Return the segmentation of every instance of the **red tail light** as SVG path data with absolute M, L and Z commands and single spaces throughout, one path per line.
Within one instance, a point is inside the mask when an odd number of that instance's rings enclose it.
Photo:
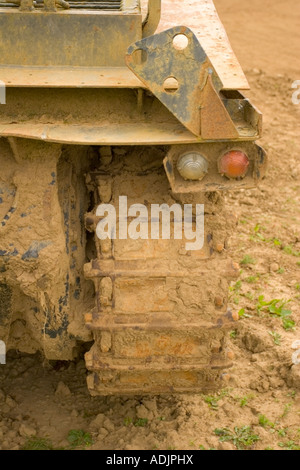
M 244 177 L 247 172 L 249 164 L 249 160 L 246 154 L 241 151 L 237 150 L 232 150 L 223 155 L 219 161 L 219 172 L 229 178 L 235 178 Z

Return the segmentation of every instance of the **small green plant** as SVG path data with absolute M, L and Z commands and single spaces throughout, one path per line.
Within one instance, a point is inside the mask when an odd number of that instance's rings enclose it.
M 283 251 L 287 254 L 297 257 L 299 257 L 300 256 L 300 252 L 293 249 L 295 248 L 291 247 L 293 246 L 287 245 L 283 248 Z
M 145 427 L 148 423 L 148 419 L 146 418 L 139 418 L 134 422 L 134 426 L 139 427 Z
M 240 405 L 242 408 L 248 405 L 248 397 L 243 397 L 242 399 L 241 397 L 240 404 Z
M 300 450 L 300 446 L 294 443 L 296 442 L 292 441 L 288 441 L 286 442 L 279 442 L 278 445 L 280 447 L 290 451 L 298 451 Z
M 260 276 L 258 275 L 252 275 L 254 276 L 250 276 L 245 279 L 246 282 L 249 283 L 256 283 L 260 280 Z
M 227 428 L 215 429 L 215 433 L 219 438 L 220 442 L 225 442 L 231 441 L 235 446 L 239 450 L 245 450 L 252 447 L 256 441 L 257 442 L 260 439 L 258 435 L 254 434 L 250 426 L 244 426 L 240 428 L 236 426 L 233 431 Z
M 257 224 L 254 229 L 254 236 L 251 236 L 250 239 L 254 241 L 256 240 L 263 241 L 268 241 L 265 236 L 260 232 L 266 230 L 265 227 L 261 227 L 260 224 Z
M 281 429 L 277 430 L 279 436 L 281 437 L 285 437 L 286 435 L 287 434 L 285 429 Z
M 214 395 L 211 395 L 203 396 L 204 401 L 209 405 L 209 407 L 213 409 L 213 410 L 217 410 L 218 408 L 218 402 L 223 398 L 228 395 L 229 392 L 227 390 L 223 390 L 218 393 Z
M 265 428 L 268 427 L 274 428 L 275 426 L 275 424 L 268 419 L 265 415 L 259 415 L 259 425 Z
M 282 338 L 280 334 L 272 331 L 269 331 L 270 336 L 273 338 L 274 344 L 279 346 L 281 343 L 281 338 Z
M 278 299 L 273 299 L 270 301 L 265 301 L 263 295 L 261 295 L 258 299 L 257 309 L 259 313 L 262 311 L 268 311 L 266 312 L 279 316 L 291 315 L 291 311 L 285 308 L 288 303 L 290 303 L 290 300 L 284 301 L 286 300 Z
M 230 338 L 235 339 L 237 338 L 237 334 L 238 334 L 237 330 L 232 330 L 230 333 Z
M 288 318 L 283 318 L 282 320 L 283 328 L 288 331 L 293 331 L 295 329 L 296 323 L 292 319 Z
M 259 296 L 257 306 L 256 306 L 258 314 L 265 312 L 271 314 L 272 316 L 276 316 L 282 319 L 282 325 L 285 330 L 293 330 L 295 327 L 295 322 L 289 317 L 292 315 L 292 311 L 286 307 L 290 302 L 290 300 L 276 299 L 269 301 L 265 301 L 263 295 Z
M 283 418 L 287 416 L 291 409 L 292 405 L 292 403 L 287 403 L 284 408 L 283 415 L 282 413 L 281 418 Z
M 22 447 L 21 450 L 27 450 L 31 451 L 36 450 L 40 451 L 45 450 L 53 450 L 53 446 L 51 441 L 47 438 L 31 437 L 26 439 L 26 441 Z
M 280 267 L 277 272 L 279 274 L 284 274 L 285 273 L 285 269 L 282 267 Z
M 251 394 L 247 395 L 241 398 L 238 397 L 235 399 L 239 400 L 239 403 L 242 408 L 246 406 L 247 406 L 249 401 L 255 398 L 255 395 L 254 394 Z
M 70 430 L 68 434 L 67 439 L 69 443 L 71 448 L 91 446 L 93 443 L 91 435 L 83 430 L 79 429 L 81 430 Z
M 239 292 L 242 286 L 242 281 L 240 280 L 241 281 L 237 281 L 234 285 L 230 287 L 230 291 L 231 290 L 235 292 Z
M 274 246 L 278 247 L 285 253 L 293 256 L 298 257 L 300 256 L 300 252 L 294 249 L 293 246 L 289 245 L 285 245 L 282 241 L 277 238 L 274 238 L 270 240 L 274 245 Z
M 132 418 L 128 417 L 125 417 L 124 420 L 124 425 L 126 426 L 130 426 L 128 425 L 132 424 L 133 421 Z
M 281 247 L 282 245 L 282 243 L 279 239 L 275 238 L 273 240 L 274 247 L 275 246 Z
M 229 292 L 231 292 L 231 298 L 233 298 L 233 302 L 237 305 L 239 304 L 240 300 L 240 291 L 242 286 L 242 282 L 241 281 L 237 281 L 234 285 L 229 287 Z
M 243 259 L 240 262 L 241 265 L 252 265 L 256 264 L 256 259 L 252 258 L 250 255 L 245 255 Z
M 293 248 L 291 246 L 287 245 L 283 248 L 283 251 L 287 254 L 292 254 L 293 252 Z
M 205 403 L 207 403 L 211 409 L 216 410 L 218 409 L 218 403 L 219 399 L 213 396 L 206 396 L 204 399 Z
M 245 308 L 242 308 L 238 313 L 239 317 L 242 318 L 252 318 L 252 316 L 246 313 L 246 312 Z
M 244 295 L 244 297 L 245 297 L 250 300 L 252 300 L 250 301 L 254 300 L 254 294 L 250 292 L 246 292 Z

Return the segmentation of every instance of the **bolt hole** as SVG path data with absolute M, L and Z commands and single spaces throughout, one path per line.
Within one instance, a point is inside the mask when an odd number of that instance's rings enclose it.
M 137 65 L 139 65 L 145 63 L 147 60 L 147 51 L 140 49 L 136 49 L 132 54 L 131 56 L 134 64 Z
M 179 88 L 179 84 L 178 80 L 174 77 L 169 77 L 164 81 L 163 86 L 163 88 L 166 93 L 175 93 Z
M 173 47 L 177 50 L 182 50 L 186 49 L 189 43 L 189 41 L 188 37 L 183 34 L 177 34 L 173 39 Z

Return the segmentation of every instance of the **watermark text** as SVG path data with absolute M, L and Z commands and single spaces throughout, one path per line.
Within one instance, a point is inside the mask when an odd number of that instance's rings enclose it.
M 292 94 L 292 101 L 294 105 L 299 105 L 300 103 L 300 80 L 295 80 L 292 85 L 292 89 L 293 89 L 297 90 Z
M 6 86 L 4 82 L 0 80 L 0 104 L 6 104 Z
M 6 363 L 6 346 L 4 342 L 5 341 L 0 340 L 0 365 L 5 365 Z
M 113 204 L 101 204 L 97 207 L 96 216 L 101 217 L 96 229 L 96 234 L 100 240 L 111 239 L 117 239 L 124 240 L 129 238 L 133 240 L 141 239 L 146 240 L 150 239 L 155 240 L 161 239 L 166 240 L 172 239 L 177 240 L 186 239 L 185 247 L 187 251 L 202 250 L 204 243 L 204 204 L 185 204 L 182 206 L 179 204 L 174 204 L 170 206 L 166 204 L 151 204 L 149 209 L 145 204 L 133 204 L 128 207 L 127 196 L 119 196 L 119 202 L 118 213 Z

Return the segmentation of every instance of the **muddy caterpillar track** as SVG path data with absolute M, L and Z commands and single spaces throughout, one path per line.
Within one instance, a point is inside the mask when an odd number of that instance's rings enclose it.
M 123 394 L 186 392 L 216 388 L 226 376 L 224 369 L 230 367 L 232 357 L 226 346 L 226 332 L 234 320 L 227 308 L 227 297 L 229 281 L 237 276 L 237 269 L 228 257 L 227 244 L 228 236 L 235 224 L 235 219 L 225 212 L 222 197 L 216 193 L 180 196 L 171 193 L 162 164 L 164 149 L 153 148 L 113 149 L 103 148 L 100 164 L 88 177 L 89 187 L 95 203 L 95 208 L 85 216 L 87 230 L 94 234 L 95 256 L 85 267 L 85 277 L 94 281 L 96 305 L 94 309 L 85 316 L 87 327 L 92 330 L 95 342 L 91 350 L 86 355 L 87 367 L 91 373 L 88 378 L 88 385 L 92 394 Z M 186 240 L 141 240 L 129 240 L 100 240 L 95 232 L 99 218 L 96 214 L 96 208 L 100 203 L 111 204 L 117 208 L 120 196 L 127 196 L 129 205 L 140 202 L 150 209 L 150 204 L 205 204 L 205 242 L 201 251 L 185 251 Z

